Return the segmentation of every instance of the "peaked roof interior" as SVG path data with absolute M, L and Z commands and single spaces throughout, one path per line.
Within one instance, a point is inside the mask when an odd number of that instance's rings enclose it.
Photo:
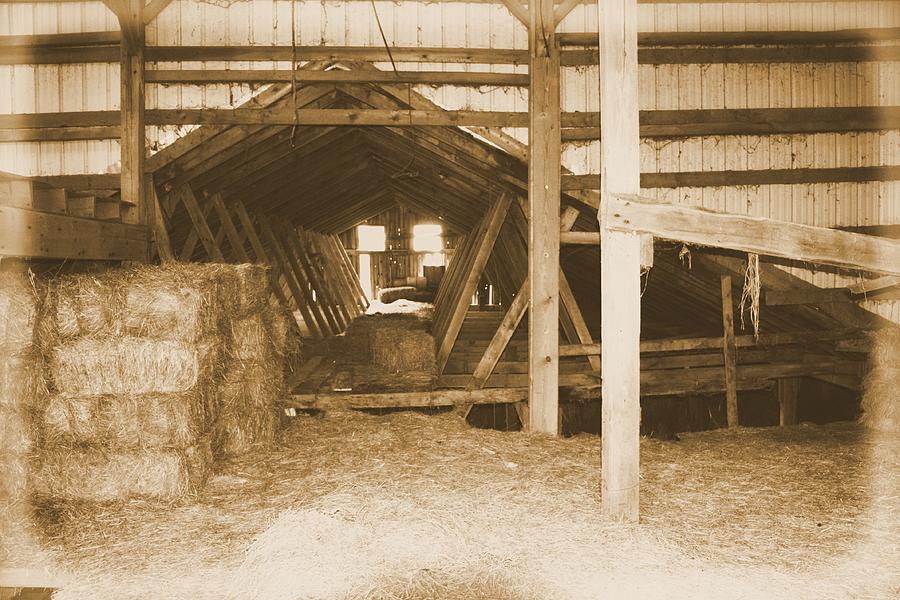
M 329 126 L 301 124 L 295 127 L 279 125 L 201 126 L 152 158 L 154 177 L 175 246 L 181 248 L 193 227 L 185 209 L 167 193 L 187 184 L 200 200 L 220 194 L 227 207 L 240 200 L 250 213 L 259 213 L 324 233 L 340 233 L 399 204 L 421 215 L 439 220 L 462 236 L 477 226 L 490 204 L 505 192 L 521 201 L 514 203 L 486 269 L 486 275 L 500 290 L 501 299 L 508 304 L 527 274 L 527 225 L 523 203 L 527 195 L 527 164 L 521 151 L 517 157 L 458 126 Z M 679 247 L 660 241 L 642 300 L 643 338 L 722 334 L 719 273 L 699 265 L 689 270 L 678 260 Z M 246 104 L 289 113 L 295 108 L 392 109 L 441 108 L 405 86 L 317 83 L 299 86 L 294 94 L 289 83 L 270 86 Z M 563 267 L 592 333 L 599 339 L 599 246 L 564 246 L 561 253 Z M 809 330 L 840 327 L 842 323 L 808 306 L 763 306 L 762 331 Z M 574 230 L 598 231 L 594 210 L 573 195 L 563 194 L 563 205 L 582 208 Z M 311 63 L 304 68 L 367 68 L 362 66 Z M 208 213 L 214 230 L 217 222 L 214 210 Z M 741 282 L 735 278 L 736 296 L 739 300 Z

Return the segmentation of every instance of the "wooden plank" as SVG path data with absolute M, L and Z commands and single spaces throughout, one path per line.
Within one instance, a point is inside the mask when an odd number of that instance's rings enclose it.
M 313 394 L 294 394 L 285 406 L 300 409 L 340 410 L 345 409 L 429 407 L 442 406 L 456 406 L 472 404 L 496 404 L 522 402 L 527 396 L 527 388 L 506 389 L 455 390 L 439 390 L 408 392 L 395 392 L 376 394 L 360 394 L 333 392 L 328 392 Z
M 88 218 L 94 218 L 95 214 L 95 207 L 96 199 L 92 196 L 76 196 L 65 198 L 65 193 L 63 190 L 63 210 L 58 212 L 63 212 L 72 216 Z
M 610 229 L 611 203 L 617 193 L 640 193 L 640 159 L 637 46 L 637 0 L 604 0 L 600 5 L 600 92 L 601 126 L 604 132 L 601 142 L 601 207 L 598 215 L 601 231 L 601 341 L 606 351 L 601 355 L 603 378 L 602 394 L 601 493 L 601 511 L 605 517 L 618 521 L 637 522 L 639 514 L 639 445 L 641 377 L 640 368 L 640 290 L 641 238 L 633 233 Z
M 239 262 L 244 263 L 249 262 L 249 256 L 246 251 L 243 240 L 239 234 L 231 217 L 222 199 L 221 194 L 217 193 L 211 197 L 211 202 L 228 239 L 233 257 Z
M 900 277 L 892 276 L 886 276 L 871 280 L 865 280 L 849 287 L 849 291 L 853 294 L 858 295 L 862 295 L 879 292 L 885 289 L 900 285 Z
M 800 392 L 800 378 L 792 377 L 794 378 L 781 378 L 776 380 L 776 394 L 779 404 L 779 426 L 785 426 L 796 425 L 798 421 L 797 414 L 798 403 Z
M 272 224 L 275 229 L 280 235 L 282 243 L 288 252 L 288 256 L 296 261 L 295 265 L 302 271 L 306 281 L 315 294 L 315 303 L 325 318 L 332 333 L 337 334 L 343 331 L 345 324 L 342 316 L 334 307 L 334 303 L 324 282 L 320 279 L 318 271 L 311 262 L 308 255 L 304 244 L 297 231 L 290 226 L 285 220 Z
M 363 313 L 369 307 L 369 303 L 353 264 L 343 245 L 335 234 L 331 235 L 332 244 L 341 257 L 344 268 L 350 278 L 356 292 Z
M 640 112 L 641 136 L 647 138 L 664 138 L 700 135 L 746 135 L 856 131 L 875 131 L 900 127 L 900 106 L 862 107 L 662 110 L 646 110 Z M 299 109 L 298 123 L 310 125 L 367 125 L 407 126 L 414 125 L 508 127 L 523 127 L 528 125 L 528 114 L 523 112 L 501 111 L 449 111 L 433 105 L 427 108 L 410 110 L 401 108 L 335 109 L 319 108 Z M 146 111 L 146 123 L 156 125 L 172 124 L 293 125 L 293 112 L 288 105 L 262 107 L 252 104 L 234 109 L 171 109 Z M 117 111 L 82 111 L 78 112 L 53 112 L 0 115 L 0 129 L 66 128 L 81 127 L 112 127 L 120 125 Z M 563 140 L 600 139 L 599 112 L 562 112 Z M 364 94 L 356 87 L 343 87 L 342 91 L 357 91 L 353 95 Z M 155 167 L 161 159 L 156 159 L 150 163 Z
M 593 339 L 587 324 L 584 318 L 575 295 L 570 286 L 568 279 L 560 267 L 559 276 L 559 289 L 560 297 L 564 310 L 570 317 L 577 341 L 581 344 L 593 344 Z M 587 356 L 591 369 L 599 371 L 601 368 L 601 358 L 592 354 Z
M 573 9 L 584 2 L 583 0 L 564 0 L 554 9 L 554 21 L 555 27 L 558 27 L 559 25 Z M 596 34 L 591 33 L 587 35 L 592 39 L 594 44 L 596 44 Z
M 147 48 L 147 60 L 168 62 L 191 61 L 287 61 L 361 61 L 387 63 L 393 60 L 399 63 L 447 63 L 510 64 L 527 64 L 527 51 L 511 49 L 434 47 L 409 47 L 391 46 L 390 53 L 382 46 L 298 46 L 294 49 L 290 46 L 209 46 L 155 46 Z
M 296 272 L 289 263 L 288 258 L 266 219 L 263 215 L 258 215 L 257 221 L 259 226 L 259 230 L 266 239 L 270 249 L 274 264 L 285 279 L 294 299 L 295 303 L 312 335 L 316 338 L 326 337 L 328 331 L 319 321 L 320 315 L 313 316 L 311 301 L 305 289 L 296 277 Z M 241 217 L 241 209 L 237 213 Z
M 529 56 L 529 71 L 531 78 L 529 93 L 528 216 L 528 279 L 530 283 L 529 332 L 529 397 L 530 431 L 555 435 L 559 433 L 558 381 L 559 375 L 559 269 L 561 131 L 560 98 L 560 51 L 555 36 L 554 4 L 552 0 L 531 0 L 530 5 Z
M 438 373 L 442 372 L 455 343 L 467 311 L 470 299 L 474 293 L 508 211 L 512 199 L 505 194 L 496 200 L 486 216 L 486 227 L 484 235 L 478 240 L 477 248 L 470 267 L 460 282 L 459 291 L 455 297 L 457 301 L 451 304 L 448 312 L 449 320 L 437 349 L 436 368 Z
M 527 28 L 529 27 L 529 14 L 527 8 L 520 3 L 519 0 L 501 0 L 502 2 L 514 17 Z
M 286 69 L 251 70 L 233 69 L 217 70 L 165 69 L 146 71 L 146 82 L 161 83 L 188 83 L 199 84 L 222 83 L 259 83 L 290 82 L 294 80 L 299 83 L 328 82 L 353 83 L 376 83 L 385 82 L 400 84 L 444 85 L 471 86 L 528 86 L 528 74 L 510 73 L 426 71 L 341 70 L 315 71 L 298 70 L 294 72 Z
M 161 262 L 165 263 L 175 261 L 176 257 L 171 242 L 163 213 L 159 201 L 156 187 L 153 181 L 152 176 L 148 176 L 149 180 L 146 185 L 147 187 L 147 200 L 152 203 L 154 211 L 153 232 L 153 237 L 156 250 Z
M 173 0 L 149 0 L 144 9 L 143 18 L 143 22 L 145 25 L 151 23 Z
M 4 232 L 0 239 L 0 256 L 63 259 L 102 260 L 145 260 L 149 241 L 146 227 L 141 225 L 115 223 L 48 213 L 14 207 L 0 206 L 0 231 Z
M 144 50 L 145 46 L 143 16 L 144 0 L 125 0 L 122 7 L 123 13 L 119 15 L 120 28 L 122 32 L 120 68 L 120 96 L 121 130 L 120 150 L 121 160 L 121 198 L 137 209 L 125 209 L 123 220 L 152 226 L 155 216 L 149 201 L 145 197 L 144 163 L 145 153 Z M 144 261 L 149 260 L 149 254 Z
M 504 316 L 498 328 L 495 332 L 479 363 L 475 369 L 471 380 L 466 389 L 470 391 L 484 387 L 484 383 L 490 376 L 521 321 L 528 307 L 530 287 L 528 280 L 526 279 Z M 463 416 L 468 416 L 468 412 Z
M 730 276 L 725 275 L 720 277 L 721 289 L 722 315 L 724 335 L 723 352 L 725 376 L 726 408 L 727 423 L 729 428 L 739 426 L 739 415 L 737 397 L 737 365 L 734 324 L 732 288 L 732 281 Z
M 42 128 L 0 129 L 0 142 L 62 141 L 94 140 L 109 139 L 119 139 L 121 134 L 121 128 L 117 126 L 96 126 L 92 127 L 66 127 Z
M 900 276 L 900 241 L 759 217 L 728 214 L 697 208 L 661 203 L 635 195 L 621 194 L 609 198 L 607 227 L 616 231 L 648 233 L 658 237 L 707 246 L 723 248 L 796 260 Z
M 188 213 L 194 229 L 208 256 L 213 262 L 225 262 L 224 257 L 210 229 L 207 221 L 201 209 L 193 192 L 188 185 L 180 187 L 178 194 Z M 183 255 L 183 259 L 188 260 Z
M 768 45 L 772 46 L 787 45 L 829 45 L 855 43 L 870 43 L 876 41 L 900 39 L 900 27 L 876 27 L 851 29 L 816 31 L 785 30 L 767 31 L 646 31 L 637 33 L 639 46 L 717 46 Z M 561 46 L 598 46 L 598 37 L 595 32 L 566 32 L 558 34 Z

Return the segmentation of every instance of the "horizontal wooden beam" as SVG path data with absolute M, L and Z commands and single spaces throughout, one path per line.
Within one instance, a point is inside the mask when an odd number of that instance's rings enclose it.
M 762 334 L 757 338 L 752 335 L 735 336 L 735 347 L 740 348 L 748 348 L 795 344 L 808 344 L 853 339 L 863 336 L 866 332 L 856 329 L 836 329 L 805 332 L 785 332 Z M 703 351 L 717 351 L 723 349 L 724 337 L 679 338 L 642 340 L 640 344 L 640 353 L 673 353 Z M 599 343 L 583 344 L 564 345 L 560 347 L 560 356 L 577 356 L 600 355 L 602 349 Z
M 621 195 L 609 197 L 608 218 L 602 225 L 614 230 L 650 234 L 657 237 L 706 246 L 736 250 L 806 262 L 824 264 L 900 276 L 900 241 L 758 217 L 720 213 L 692 207 L 660 203 L 648 198 Z
M 65 33 L 57 34 L 15 35 L 0 36 L 0 48 L 19 47 L 46 48 L 59 47 L 79 47 L 100 45 L 105 46 L 114 46 L 120 44 L 121 36 L 120 31 L 98 31 L 94 32 Z
M 527 400 L 528 394 L 527 388 L 517 389 L 500 389 L 461 390 L 439 390 L 408 392 L 396 392 L 373 394 L 360 394 L 335 392 L 311 394 L 293 394 L 286 402 L 284 406 L 288 408 L 329 410 L 338 409 L 425 407 L 507 403 L 518 402 Z
M 641 173 L 641 187 L 645 189 L 660 188 L 669 189 L 683 187 L 712 187 L 789 184 L 852 182 L 877 181 L 893 181 L 900 180 L 900 165 L 862 167 L 775 169 L 721 171 Z M 600 175 L 562 175 L 562 191 L 593 190 L 600 190 Z
M 66 141 L 113 139 L 120 139 L 121 131 L 120 126 L 100 126 L 78 127 L 66 127 L 29 128 L 15 129 L 0 129 L 0 142 Z
M 298 70 L 292 71 L 288 69 L 274 70 L 241 70 L 237 69 L 221 70 L 190 70 L 167 69 L 146 71 L 145 80 L 149 83 L 181 83 L 202 84 L 235 82 L 240 83 L 296 82 L 300 83 L 323 82 L 346 83 L 378 83 L 477 86 L 528 86 L 528 74 L 508 73 L 438 71 L 407 71 L 349 70 L 335 69 L 324 71 Z
M 94 220 L 4 206 L 0 206 L 0 231 L 4 232 L 0 240 L 0 256 L 63 259 L 104 260 L 128 260 L 144 262 L 148 259 L 149 238 L 146 226 Z
M 664 110 L 641 111 L 641 136 L 647 138 L 704 135 L 772 134 L 900 129 L 900 106 L 881 107 L 790 108 L 760 109 Z M 298 113 L 299 123 L 311 125 L 449 125 L 503 127 L 526 127 L 528 122 L 527 112 L 361 109 L 301 109 Z M 287 106 L 275 108 L 156 110 L 147 111 L 147 123 L 160 125 L 189 123 L 222 124 L 293 125 L 293 114 Z M 119 111 L 64 112 L 0 115 L 0 129 L 118 126 Z M 599 139 L 599 112 L 566 112 L 561 115 L 562 131 L 593 132 L 587 139 Z
M 83 175 L 71 175 L 37 176 L 32 179 L 45 183 L 53 187 L 62 188 L 72 191 L 101 190 L 111 190 L 120 189 L 121 174 L 87 174 Z
M 774 46 L 795 45 L 826 45 L 860 43 L 867 43 L 900 39 L 900 27 L 879 27 L 836 30 L 812 31 L 715 31 L 690 32 L 686 31 L 670 32 L 638 32 L 638 44 L 645 47 L 662 46 L 739 46 L 762 45 Z M 598 46 L 598 32 L 568 32 L 556 34 L 561 46 Z
M 900 57 L 900 46 L 814 46 L 753 47 L 694 47 L 642 48 L 638 50 L 638 63 L 643 64 L 700 64 L 895 61 Z M 150 62 L 211 61 L 290 61 L 295 54 L 290 46 L 147 46 L 145 59 Z M 395 62 L 527 65 L 527 50 L 490 48 L 392 47 L 391 52 Z M 55 46 L 9 45 L 4 53 L 0 54 L 0 64 L 62 64 L 116 61 L 118 47 L 110 45 L 86 46 Z M 296 61 L 322 60 L 374 62 L 389 62 L 390 58 L 383 47 L 349 47 L 301 46 L 296 49 Z M 564 68 L 599 64 L 598 50 L 592 48 L 561 50 L 560 63 Z

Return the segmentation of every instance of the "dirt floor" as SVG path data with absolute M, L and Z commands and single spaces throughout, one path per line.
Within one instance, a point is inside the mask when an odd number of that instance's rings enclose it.
M 687 433 L 677 443 L 642 439 L 642 522 L 638 527 L 605 523 L 599 515 L 600 438 L 586 435 L 563 439 L 469 428 L 452 414 L 430 415 L 406 412 L 378 417 L 357 413 L 293 418 L 277 450 L 226 464 L 197 498 L 172 507 L 135 502 L 96 510 L 81 506 L 58 507 L 39 534 L 74 574 L 69 589 L 56 593 L 58 598 L 510 598 L 785 598 L 898 598 L 900 588 L 900 439 L 874 436 L 854 424 Z

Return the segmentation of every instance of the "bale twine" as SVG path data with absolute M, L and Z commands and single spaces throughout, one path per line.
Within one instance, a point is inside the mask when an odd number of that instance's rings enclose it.
M 372 361 L 374 366 L 392 373 L 405 373 L 411 371 L 433 372 L 435 368 L 435 346 L 433 337 L 423 329 L 417 320 L 384 318 L 376 324 L 372 331 L 371 344 Z
M 861 403 L 862 413 L 860 422 L 872 430 L 894 433 L 900 433 L 900 327 L 887 327 L 871 335 L 872 347 L 869 358 L 869 370 L 863 382 L 863 394 Z

